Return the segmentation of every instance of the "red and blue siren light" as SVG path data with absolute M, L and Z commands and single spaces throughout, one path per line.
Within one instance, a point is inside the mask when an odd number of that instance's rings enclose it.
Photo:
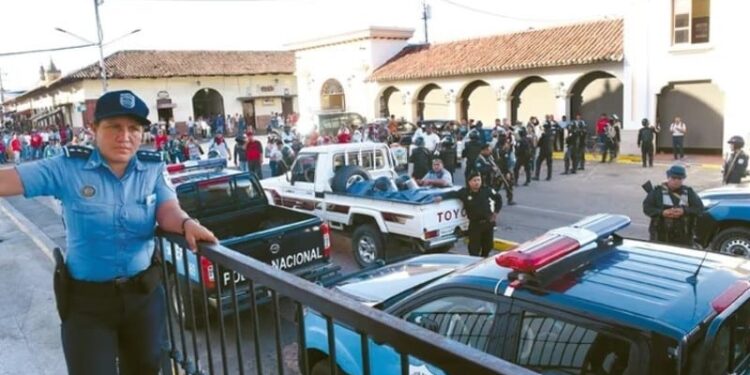
M 522 244 L 515 248 L 496 257 L 496 263 L 500 266 L 510 268 L 517 272 L 532 273 L 587 245 L 610 236 L 616 231 L 625 227 L 631 222 L 628 216 L 599 214 L 584 219 L 568 227 L 563 227 L 552 230 L 541 236 Z
M 188 161 L 181 163 L 168 165 L 167 168 L 168 173 L 172 174 L 181 173 L 194 170 L 207 169 L 224 169 L 227 165 L 227 161 L 223 158 L 211 158 L 213 159 L 199 160 L 194 160 Z

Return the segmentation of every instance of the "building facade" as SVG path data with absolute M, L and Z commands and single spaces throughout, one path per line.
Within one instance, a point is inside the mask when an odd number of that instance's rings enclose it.
M 485 123 L 504 118 L 525 123 L 530 116 L 554 115 L 558 120 L 564 115 L 570 118 L 580 113 L 591 127 L 600 113 L 615 114 L 622 119 L 623 127 L 621 151 L 637 154 L 636 135 L 643 117 L 661 126 L 657 145 L 665 152 L 671 148 L 670 124 L 677 115 L 687 123 L 689 132 L 684 142 L 690 152 L 716 154 L 728 151 L 726 140 L 733 135 L 750 136 L 750 130 L 739 118 L 742 76 L 736 51 L 741 42 L 728 25 L 740 25 L 739 14 L 729 2 L 702 0 L 677 0 L 659 1 L 637 0 L 630 3 L 621 18 L 575 23 L 547 28 L 431 45 L 408 45 L 413 29 L 375 28 L 290 45 L 296 56 L 301 119 L 315 124 L 318 115 L 333 112 L 356 112 L 371 120 L 392 114 L 413 122 L 425 119 L 451 119 L 474 118 Z
M 285 52 L 241 51 L 121 51 L 107 57 L 108 90 L 131 89 L 149 105 L 151 122 L 174 120 L 178 125 L 191 118 L 241 114 L 247 119 L 248 125 L 263 129 L 267 126 L 273 113 L 289 114 L 297 110 L 297 95 L 293 54 Z M 16 114 L 24 117 L 35 126 L 70 124 L 74 127 L 81 127 L 92 122 L 96 101 L 102 91 L 98 64 L 93 64 L 72 73 L 44 82 L 37 87 L 6 103 Z

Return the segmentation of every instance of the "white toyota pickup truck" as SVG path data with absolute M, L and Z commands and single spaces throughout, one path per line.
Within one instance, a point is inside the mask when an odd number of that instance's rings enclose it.
M 386 256 L 386 249 L 399 242 L 405 243 L 422 252 L 444 252 L 450 250 L 459 237 L 468 229 L 468 220 L 462 204 L 457 198 L 428 203 L 423 200 L 416 200 L 376 197 L 346 192 L 354 183 L 365 180 L 373 180 L 383 176 L 395 179 L 398 175 L 395 171 L 395 160 L 388 146 L 382 143 L 350 143 L 303 148 L 299 153 L 291 169 L 286 175 L 265 179 L 260 182 L 269 198 L 269 202 L 304 212 L 315 214 L 328 223 L 331 228 L 349 233 L 351 237 L 354 256 L 360 266 L 365 267 Z M 440 189 L 446 191 L 455 188 Z

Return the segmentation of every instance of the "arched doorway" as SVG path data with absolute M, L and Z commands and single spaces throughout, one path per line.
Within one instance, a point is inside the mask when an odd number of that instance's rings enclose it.
M 390 115 L 394 115 L 398 118 L 404 117 L 406 110 L 405 103 L 400 90 L 395 87 L 391 86 L 384 90 L 379 99 L 380 103 L 380 110 L 379 112 L 381 117 L 389 117 Z
M 194 120 L 200 117 L 208 118 L 215 116 L 218 114 L 225 114 L 222 94 L 215 90 L 210 88 L 203 88 L 195 93 L 192 99 Z
M 433 83 L 431 83 L 420 90 L 417 96 L 417 117 L 418 121 L 430 119 L 448 119 L 449 113 L 448 103 L 449 101 L 441 87 Z
M 346 106 L 345 95 L 343 88 L 339 81 L 333 79 L 329 79 L 322 84 L 321 93 L 321 109 L 325 111 L 345 111 Z
M 534 76 L 525 78 L 517 84 L 512 91 L 511 108 L 511 120 L 513 124 L 519 121 L 525 124 L 531 116 L 536 116 L 542 123 L 544 120 L 544 115 L 555 113 L 555 97 L 552 89 L 546 80 L 538 76 Z
M 471 119 L 480 120 L 485 124 L 493 124 L 498 115 L 497 112 L 497 104 L 496 97 L 492 90 L 491 86 L 486 82 L 481 80 L 477 80 L 468 84 L 461 94 L 460 105 L 460 119 Z
M 621 119 L 623 114 L 623 84 L 612 74 L 601 71 L 594 71 L 586 74 L 579 78 L 571 88 L 570 95 L 570 114 L 573 119 L 579 113 L 588 126 L 589 133 L 594 134 L 596 122 L 602 113 L 610 115 L 617 114 Z
M 658 97 L 657 106 L 657 112 L 658 120 L 661 126 L 657 145 L 660 150 L 671 150 L 672 146 L 671 135 L 669 127 L 675 117 L 680 117 L 687 126 L 688 131 L 685 137 L 684 144 L 686 151 L 694 153 L 715 154 L 720 155 L 723 147 L 724 113 L 724 95 L 717 85 L 707 81 L 698 82 L 673 83 L 663 88 Z

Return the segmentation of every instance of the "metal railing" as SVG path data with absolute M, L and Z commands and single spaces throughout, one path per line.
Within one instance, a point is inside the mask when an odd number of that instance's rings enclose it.
M 312 365 L 321 358 L 310 358 L 305 348 L 306 338 L 304 312 L 306 307 L 315 311 L 325 320 L 328 336 L 329 363 L 336 363 L 336 331 L 345 326 L 360 335 L 362 372 L 366 375 L 371 373 L 370 341 L 389 346 L 400 356 L 400 374 L 409 374 L 409 357 L 415 357 L 450 374 L 534 374 L 528 370 L 358 302 L 342 294 L 284 272 L 220 245 L 200 245 L 199 257 L 180 251 L 187 244 L 182 236 L 159 232 L 157 236 L 157 251 L 164 255 L 162 266 L 168 308 L 167 325 L 168 344 L 164 352 L 162 374 L 308 374 Z M 213 264 L 213 275 L 200 267 L 207 260 Z M 230 271 L 228 286 L 224 285 L 224 271 Z M 339 372 L 338 366 L 330 366 L 331 375 Z M 247 300 L 244 307 L 240 302 L 240 297 Z

